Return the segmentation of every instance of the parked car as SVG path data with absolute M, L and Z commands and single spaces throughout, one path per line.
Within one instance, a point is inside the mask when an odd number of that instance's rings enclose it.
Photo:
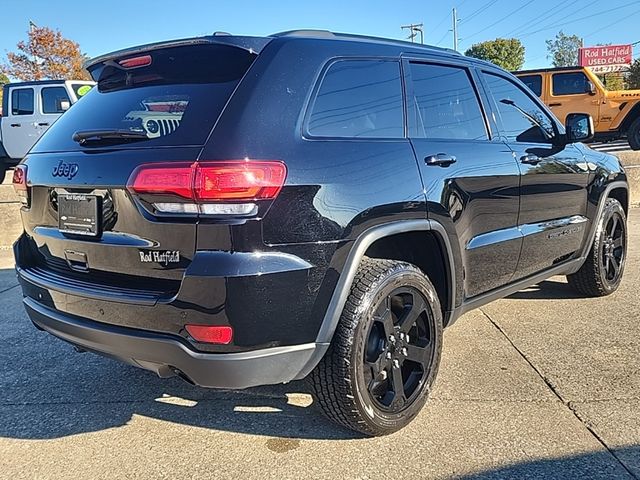
M 593 117 L 595 128 L 595 141 L 607 141 L 626 138 L 633 150 L 640 150 L 640 90 L 609 91 L 589 68 L 579 67 L 549 69 L 514 72 L 535 94 L 539 96 L 563 123 L 570 113 L 588 113 Z
M 0 119 L 0 184 L 3 178 L 6 168 L 14 166 L 23 158 L 40 137 L 57 119 L 64 112 L 94 85 L 94 82 L 71 80 L 51 80 L 44 81 L 13 83 L 4 85 L 3 90 L 2 115 Z
M 625 173 L 616 157 L 592 151 L 579 143 L 594 134 L 589 115 L 568 115 L 565 128 L 517 78 L 491 65 L 448 50 L 391 40 L 325 32 L 297 31 L 264 37 L 214 36 L 142 46 L 97 57 L 87 65 L 98 85 L 45 134 L 15 171 L 14 185 L 23 202 L 21 212 L 25 230 L 13 249 L 26 309 L 36 327 L 86 350 L 115 358 L 166 377 L 176 375 L 197 386 L 238 389 L 308 378 L 320 407 L 335 422 L 368 435 L 388 434 L 405 426 L 418 414 L 432 389 L 440 361 L 444 329 L 464 313 L 555 275 L 567 275 L 571 286 L 586 296 L 611 295 L 619 286 L 626 261 L 628 189 Z M 182 114 L 175 128 L 154 132 L 135 118 L 141 107 Z

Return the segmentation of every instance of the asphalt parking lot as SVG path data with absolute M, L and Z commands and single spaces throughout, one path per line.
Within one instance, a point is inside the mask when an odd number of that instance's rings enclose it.
M 630 217 L 630 251 L 624 283 L 614 296 L 602 299 L 579 299 L 568 288 L 563 278 L 556 278 L 466 315 L 445 334 L 443 362 L 433 395 L 424 411 L 407 429 L 385 438 L 363 439 L 324 420 L 301 383 L 236 392 L 197 389 L 176 379 L 160 380 L 153 374 L 92 355 L 75 353 L 70 346 L 32 328 L 22 308 L 9 249 L 0 252 L 0 478 L 155 478 L 340 478 L 344 479 L 387 478 L 588 478 L 619 479 L 640 478 L 640 296 L 636 293 L 640 275 L 640 209 L 634 208 Z

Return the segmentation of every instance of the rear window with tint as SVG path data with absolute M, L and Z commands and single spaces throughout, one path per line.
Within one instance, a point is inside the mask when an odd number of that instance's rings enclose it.
M 404 134 L 402 92 L 399 63 L 395 61 L 375 60 L 343 60 L 335 63 L 327 70 L 312 107 L 308 123 L 308 134 L 319 137 L 358 138 L 402 138 Z
M 88 92 L 46 132 L 33 150 L 37 152 L 80 150 L 110 146 L 132 148 L 144 148 L 170 146 L 203 145 L 216 121 L 235 88 L 256 57 L 253 53 L 234 47 L 207 44 L 168 48 L 151 51 L 151 65 L 126 69 L 119 66 L 117 62 L 109 62 L 92 67 L 92 75 L 98 79 L 98 84 Z M 146 138 L 129 141 L 119 139 L 89 142 L 82 146 L 72 140 L 74 132 L 87 130 L 122 130 L 145 134 Z
M 527 75 L 517 77 L 530 89 L 539 97 L 543 96 L 542 95 L 542 75 Z

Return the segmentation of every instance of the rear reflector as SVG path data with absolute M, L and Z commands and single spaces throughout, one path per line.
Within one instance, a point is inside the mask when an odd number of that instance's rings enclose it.
M 241 202 L 248 202 L 275 198 L 283 187 L 287 173 L 285 164 L 279 161 L 248 161 L 198 162 L 193 164 L 175 163 L 141 165 L 135 170 L 128 184 L 130 190 L 136 194 L 173 195 L 200 203 Z
M 190 336 L 196 341 L 204 343 L 223 344 L 225 345 L 231 342 L 233 335 L 233 329 L 229 326 L 190 325 L 186 325 L 185 327 Z

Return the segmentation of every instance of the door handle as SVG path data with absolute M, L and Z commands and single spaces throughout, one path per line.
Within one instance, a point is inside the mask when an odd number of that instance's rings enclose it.
M 37 126 L 49 126 L 49 123 L 45 122 L 41 123 L 37 123 Z
M 550 102 L 549 107 L 555 107 L 562 106 L 562 103 L 551 103 Z
M 21 124 L 19 123 L 13 123 L 15 124 L 10 124 L 11 127 L 21 127 Z
M 457 161 L 456 157 L 454 156 L 443 153 L 438 153 L 438 154 L 425 157 L 424 162 L 425 160 L 426 165 L 431 166 L 436 166 L 447 167 Z
M 520 159 L 521 163 L 526 164 L 532 165 L 536 165 L 542 161 L 542 159 L 536 155 L 528 154 L 523 156 Z

